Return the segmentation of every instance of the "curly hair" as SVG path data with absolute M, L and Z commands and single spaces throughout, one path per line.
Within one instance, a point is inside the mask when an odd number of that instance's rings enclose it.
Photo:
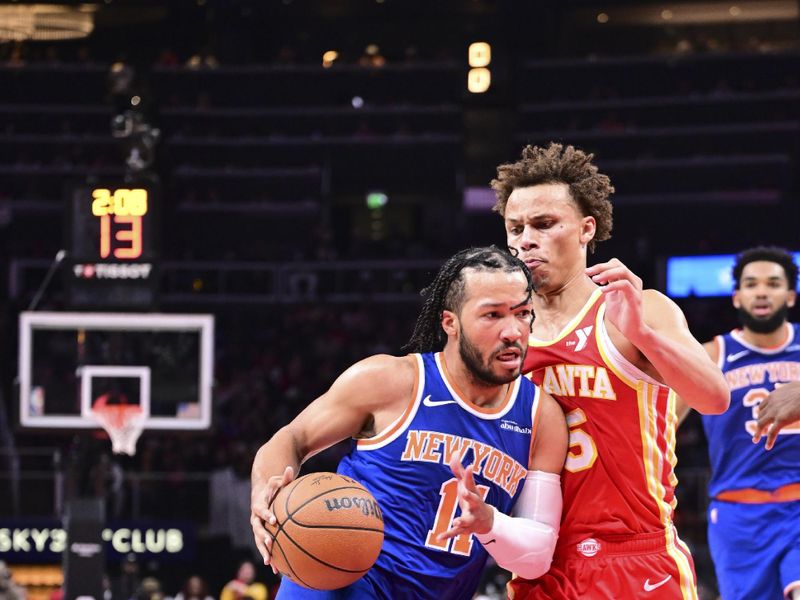
M 601 174 L 592 162 L 594 155 L 586 153 L 569 145 L 565 147 L 560 144 L 551 142 L 547 147 L 527 146 L 522 151 L 521 160 L 514 163 L 500 165 L 497 169 L 497 178 L 492 180 L 490 184 L 496 195 L 496 203 L 493 209 L 503 217 L 510 194 L 516 189 L 542 184 L 563 183 L 569 187 L 570 195 L 576 203 L 583 216 L 593 216 L 596 222 L 596 230 L 594 238 L 588 244 L 590 252 L 594 252 L 596 243 L 610 238 L 613 224 L 611 203 L 608 197 L 615 191 L 608 176 Z
M 758 246 L 741 252 L 737 257 L 732 272 L 734 283 L 734 287 L 737 291 L 740 287 L 742 274 L 746 265 L 752 262 L 763 261 L 775 263 L 781 266 L 785 273 L 789 289 L 794 291 L 797 287 L 798 275 L 798 265 L 794 262 L 792 254 L 781 248 L 777 247 Z
M 529 302 L 533 291 L 532 275 L 524 263 L 507 251 L 494 245 L 486 247 L 475 247 L 462 250 L 454 255 L 443 264 L 432 283 L 420 292 L 425 299 L 422 309 L 417 319 L 411 339 L 403 348 L 406 353 L 440 351 L 447 342 L 447 337 L 441 325 L 442 311 L 447 310 L 458 313 L 466 300 L 466 281 L 463 275 L 464 270 L 513 272 L 519 271 L 527 278 L 526 296 L 518 306 Z

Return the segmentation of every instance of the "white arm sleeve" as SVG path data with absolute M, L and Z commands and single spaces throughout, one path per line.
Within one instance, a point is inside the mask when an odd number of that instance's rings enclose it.
M 513 516 L 506 515 L 494 508 L 494 520 L 492 529 L 486 534 L 476 534 L 476 537 L 500 566 L 526 579 L 534 579 L 541 576 L 549 570 L 557 540 L 562 510 L 562 493 L 559 475 L 540 471 L 530 471 L 527 476 L 524 485 L 513 511 Z

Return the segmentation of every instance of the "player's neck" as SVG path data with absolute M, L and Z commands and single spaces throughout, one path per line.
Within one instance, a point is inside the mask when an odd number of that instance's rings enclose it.
M 569 320 L 583 308 L 598 286 L 581 269 L 579 273 L 574 274 L 562 285 L 556 289 L 537 292 L 532 298 L 535 316 L 550 321 Z
M 489 408 L 500 405 L 508 394 L 509 384 L 491 384 L 478 379 L 460 357 L 456 347 L 445 347 L 443 354 L 443 368 L 448 379 L 458 395 L 465 401 L 482 408 Z
M 742 327 L 742 338 L 749 344 L 761 348 L 768 349 L 778 347 L 786 343 L 790 334 L 790 330 L 788 322 L 784 321 L 776 330 L 768 333 L 757 333 L 746 327 Z

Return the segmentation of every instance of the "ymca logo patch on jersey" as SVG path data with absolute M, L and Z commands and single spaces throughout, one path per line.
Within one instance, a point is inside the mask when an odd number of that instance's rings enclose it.
M 588 326 L 574 331 L 578 338 L 577 340 L 567 340 L 564 344 L 568 347 L 572 346 L 574 352 L 579 352 L 585 348 L 587 344 L 594 326 Z

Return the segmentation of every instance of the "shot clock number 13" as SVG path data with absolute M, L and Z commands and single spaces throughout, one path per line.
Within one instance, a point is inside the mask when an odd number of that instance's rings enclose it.
M 143 231 L 142 219 L 148 212 L 148 195 L 146 189 L 118 189 L 113 192 L 109 189 L 100 188 L 92 190 L 92 214 L 100 219 L 99 246 L 99 255 L 101 259 L 108 259 L 112 256 L 117 259 L 124 260 L 135 260 L 141 257 L 143 245 L 142 241 Z M 112 236 L 112 221 L 116 227 Z

